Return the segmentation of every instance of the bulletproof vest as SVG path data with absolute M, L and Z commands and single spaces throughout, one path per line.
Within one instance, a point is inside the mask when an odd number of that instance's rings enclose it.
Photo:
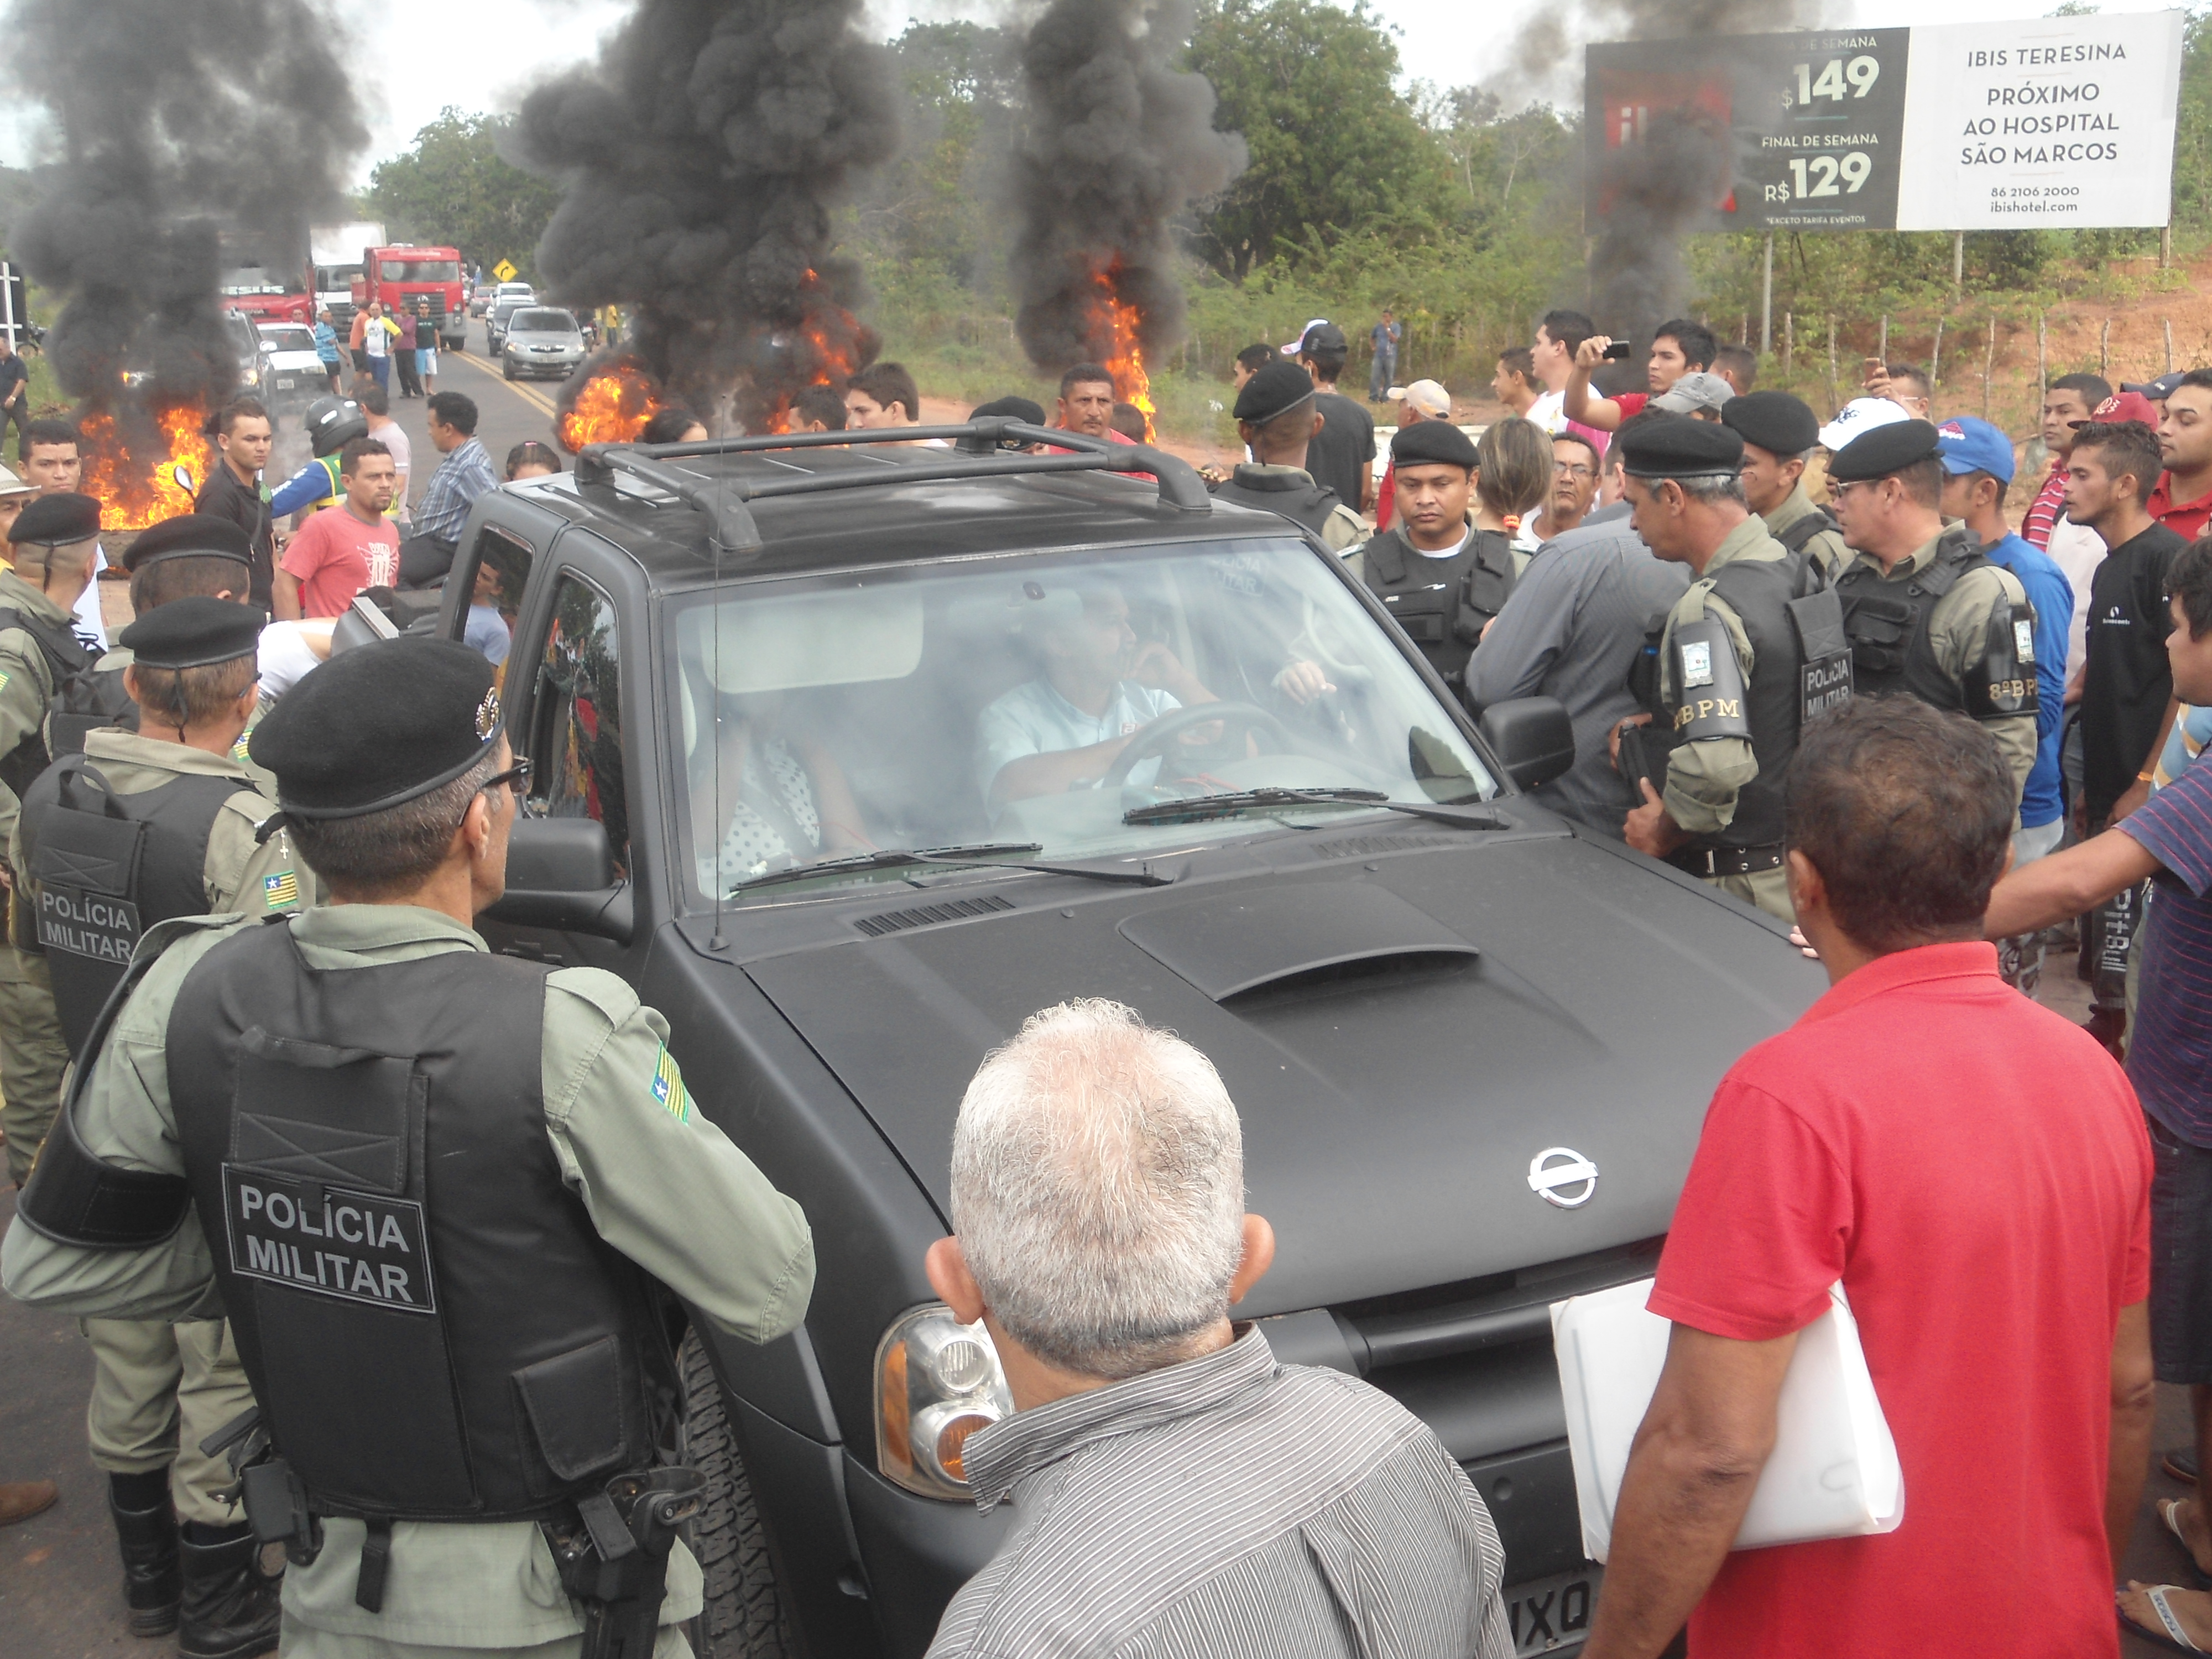
M 28 876 L 38 890 L 34 936 L 18 940 L 21 947 L 46 956 L 60 1026 L 73 1057 L 80 1057 L 102 1006 L 127 969 L 143 930 L 168 918 L 208 913 L 204 875 L 208 843 L 217 816 L 230 795 L 253 787 L 240 778 L 185 775 L 150 790 L 121 796 L 82 754 L 62 757 L 40 775 L 22 799 L 21 827 Z
M 0 606 L 0 631 L 20 629 L 31 636 L 41 649 L 58 697 L 71 681 L 90 669 L 93 659 L 72 632 L 23 613 L 11 606 Z M 27 733 L 9 753 L 0 757 L 0 781 L 20 799 L 52 760 L 44 732 L 35 731 Z
M 1930 627 L 1933 610 L 1964 574 L 1990 562 L 1971 532 L 1962 526 L 1944 532 L 1929 565 L 1904 582 L 1884 580 L 1879 563 L 1863 557 L 1837 579 L 1835 586 L 1850 641 L 1856 690 L 1868 696 L 1904 692 L 1940 708 L 1963 712 L 1967 707 L 1965 687 L 1946 672 L 1935 655 Z
M 1837 530 L 1840 527 L 1825 507 L 1815 507 L 1813 511 L 1803 515 L 1780 532 L 1770 532 L 1773 538 L 1790 553 L 1801 556 L 1813 539 L 1825 531 Z
M 1248 463 L 1237 465 L 1229 481 L 1212 489 L 1214 498 L 1275 513 L 1306 527 L 1318 538 L 1340 500 L 1335 491 L 1308 477 L 1302 479 L 1283 473 L 1270 473 Z
M 113 728 L 137 732 L 140 728 L 140 711 L 124 687 L 124 670 L 90 666 L 63 681 L 49 706 L 46 733 L 50 751 L 56 758 L 82 753 L 88 733 L 95 729 Z
M 549 1516 L 619 1472 L 649 1468 L 672 1445 L 680 1400 L 660 1287 L 599 1237 L 580 1199 L 566 1188 L 547 1133 L 539 1071 L 546 966 L 467 951 L 352 969 L 310 967 L 284 924 L 272 921 L 225 938 L 185 978 L 167 1027 L 169 1088 L 190 1191 L 214 1250 L 217 1285 L 272 1443 L 304 1486 L 312 1513 L 373 1519 L 486 1522 Z
M 1739 791 L 1732 823 L 1718 834 L 1692 837 L 1691 848 L 1770 848 L 1784 842 L 1784 782 L 1804 722 L 1852 696 L 1851 666 L 1839 603 L 1814 561 L 1795 555 L 1780 561 L 1734 560 L 1711 574 L 1710 591 L 1736 613 L 1753 652 L 1754 671 L 1746 684 L 1726 628 L 1716 620 L 1680 624 L 1668 635 L 1672 608 L 1655 619 L 1632 674 L 1631 690 L 1654 719 L 1662 750 L 1705 737 L 1747 737 L 1758 764 L 1758 775 Z M 1677 657 L 1671 702 L 1662 687 L 1659 670 L 1662 653 L 1671 648 Z
M 1463 684 L 1466 665 L 1485 624 L 1499 611 L 1516 583 L 1516 574 L 1510 538 L 1501 532 L 1472 529 L 1465 545 L 1449 560 L 1428 558 L 1413 548 L 1397 527 L 1374 537 L 1361 550 L 1364 579 L 1394 617 L 1449 684 Z

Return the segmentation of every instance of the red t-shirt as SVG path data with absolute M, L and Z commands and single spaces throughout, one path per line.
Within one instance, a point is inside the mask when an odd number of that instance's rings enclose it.
M 400 544 L 396 526 L 381 516 L 374 525 L 365 524 L 343 505 L 315 513 L 294 536 L 281 562 L 281 568 L 301 580 L 302 616 L 311 618 L 336 617 L 343 611 L 356 593 L 371 586 L 392 586 L 397 580 Z
M 2154 520 L 2193 542 L 2204 533 L 2208 520 L 2212 518 L 2212 491 L 2191 501 L 2176 504 L 2171 498 L 2171 473 L 2162 473 L 2147 505 L 2147 511 Z
M 1932 1652 L 2003 1654 L 2009 1659 L 2081 1659 L 2118 1653 L 2104 1512 L 2112 1346 L 2119 1310 L 2148 1297 L 2150 1152 L 2140 1109 L 2123 1073 L 2086 1033 L 2005 986 L 1989 944 L 1928 945 L 1876 959 L 1837 984 L 1789 1030 L 1751 1049 L 1716 1092 L 1664 1250 L 1650 1308 L 1672 1321 L 1735 1340 L 1771 1340 L 1808 1324 L 1842 1279 L 1904 1469 L 1905 1520 L 1893 1534 L 1732 1553 L 1692 1616 L 1690 1650 L 1700 1659 L 1917 1659 Z
M 1631 419 L 1644 411 L 1653 394 L 1646 392 L 1627 392 L 1615 395 L 1611 400 L 1619 407 L 1620 424 L 1624 425 Z

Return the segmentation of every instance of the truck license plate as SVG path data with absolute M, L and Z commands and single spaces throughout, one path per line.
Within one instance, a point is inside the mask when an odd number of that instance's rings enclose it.
M 1505 1588 L 1503 1593 L 1516 1659 L 1530 1656 L 1561 1654 L 1578 1649 L 1587 1638 L 1603 1569 L 1593 1564 L 1578 1570 Z

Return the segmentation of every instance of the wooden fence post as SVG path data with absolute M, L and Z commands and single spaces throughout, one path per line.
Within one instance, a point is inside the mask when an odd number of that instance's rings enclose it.
M 1940 315 L 1936 320 L 1929 373 L 1931 388 L 1940 380 L 1940 362 L 1945 319 Z
M 2042 400 L 2048 389 L 2045 314 L 2039 310 L 2037 314 L 2037 367 L 2039 416 Z
M 1989 319 L 1983 390 L 1983 417 L 1985 422 L 1989 419 L 1991 404 L 1991 383 L 1993 374 L 1996 335 L 1996 322 L 1993 313 Z
M 1785 311 L 1784 337 L 1784 373 L 1786 380 L 1793 373 L 1794 357 L 1794 312 Z
M 2100 334 L 2100 373 L 2101 378 L 2110 379 L 2109 342 L 2112 319 L 2108 315 L 2103 321 Z
M 1832 313 L 1827 320 L 1827 359 L 1828 407 L 1832 415 L 1836 407 L 1838 373 L 1837 332 L 1835 318 Z

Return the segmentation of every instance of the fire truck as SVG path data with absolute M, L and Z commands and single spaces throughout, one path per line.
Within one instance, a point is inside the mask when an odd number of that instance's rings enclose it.
M 466 323 L 460 253 L 455 247 L 399 244 L 364 247 L 362 271 L 350 284 L 356 307 L 380 301 L 387 315 L 400 311 L 414 316 L 418 301 L 427 300 L 444 349 L 458 352 L 465 348 Z

